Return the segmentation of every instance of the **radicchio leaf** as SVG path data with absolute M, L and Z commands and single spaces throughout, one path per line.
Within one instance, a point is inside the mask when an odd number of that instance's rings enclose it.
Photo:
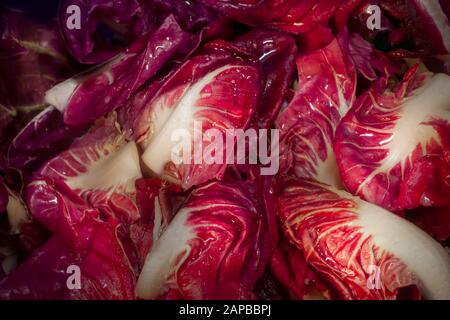
M 450 191 L 450 163 L 448 158 L 450 147 L 450 95 L 450 77 L 442 74 L 418 73 L 416 65 L 408 71 L 403 80 L 394 89 L 374 87 L 359 97 L 354 106 L 341 123 L 336 133 L 334 148 L 343 183 L 350 192 L 376 204 L 392 210 L 411 209 L 420 206 L 444 206 L 449 203 L 448 195 Z
M 243 182 L 236 184 L 212 182 L 193 191 L 166 229 L 155 242 L 148 255 L 137 285 L 137 293 L 139 297 L 149 299 L 160 298 L 171 299 L 175 298 L 192 299 L 246 299 L 255 297 L 252 291 L 256 281 L 263 273 L 267 262 L 276 242 L 273 211 L 267 211 L 261 199 L 261 186 L 250 182 Z
M 182 30 L 173 16 L 168 16 L 158 29 L 143 35 L 130 46 L 126 51 L 115 56 L 112 60 L 89 71 L 69 79 L 55 86 L 46 93 L 46 101 L 64 113 L 64 121 L 67 125 L 76 126 L 88 124 L 109 112 L 123 105 L 139 88 L 147 80 L 152 77 L 176 51 L 186 45 L 186 41 L 190 39 L 190 35 Z
M 133 135 L 144 151 L 142 160 L 154 173 L 180 185 L 186 189 L 214 178 L 221 179 L 227 166 L 226 158 L 227 154 L 224 138 L 227 134 L 226 130 L 237 129 L 245 129 L 249 123 L 258 103 L 260 94 L 260 74 L 258 69 L 245 53 L 224 41 L 216 41 L 206 45 L 198 55 L 188 60 L 166 79 L 156 92 L 147 99 L 144 92 L 141 98 L 132 100 L 123 110 L 127 112 L 127 127 L 132 128 Z M 223 142 L 222 146 L 213 157 L 218 157 L 219 161 L 205 162 L 205 155 L 209 147 L 219 145 L 214 136 L 208 141 L 203 136 L 203 132 L 212 128 Z M 173 162 L 173 151 L 182 144 L 191 151 L 178 154 L 182 161 L 177 164 Z M 198 161 L 194 153 L 196 148 L 200 150 L 202 159 Z M 177 132 L 183 134 L 181 144 L 174 136 Z M 153 83 L 148 89 L 153 93 Z
M 276 120 L 276 126 L 280 131 L 280 173 L 291 172 L 297 176 L 313 178 L 323 182 L 335 185 L 340 185 L 339 175 L 335 161 L 332 145 L 335 130 L 341 119 L 352 105 L 355 96 L 356 84 L 356 72 L 353 64 L 346 55 L 346 51 L 342 50 L 337 38 L 325 47 L 311 54 L 300 56 L 297 60 L 298 75 L 299 79 L 297 92 L 288 106 L 281 112 Z
M 27 187 L 26 192 L 28 205 L 33 216 L 48 228 L 54 232 L 61 228 L 70 228 L 65 232 L 69 237 L 73 232 L 73 223 L 80 217 L 64 216 L 65 201 L 58 196 L 61 190 L 68 194 L 73 194 L 73 203 L 81 212 L 96 209 L 104 215 L 117 217 L 123 222 L 131 222 L 136 220 L 139 216 L 135 201 L 135 180 L 142 176 L 139 164 L 139 156 L 135 143 L 126 141 L 116 121 L 115 115 L 111 114 L 108 118 L 100 118 L 89 132 L 74 142 L 70 148 L 48 162 L 36 173 L 35 178 Z M 66 213 L 73 214 L 72 210 Z
M 446 250 L 424 232 L 406 220 L 373 204 L 364 201 L 344 191 L 317 182 L 292 178 L 284 178 L 279 180 L 278 203 L 278 211 L 286 236 L 304 255 L 307 262 L 345 299 L 397 299 L 402 288 L 417 286 L 426 299 L 450 299 L 450 258 Z

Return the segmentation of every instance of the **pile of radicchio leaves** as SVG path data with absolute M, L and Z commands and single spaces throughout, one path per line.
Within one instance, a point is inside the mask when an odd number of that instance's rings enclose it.
M 450 299 L 450 57 L 450 2 L 443 0 L 64 0 L 60 1 L 34 1 L 1 10 L 0 27 L 0 299 Z M 260 164 L 176 164 L 170 161 L 171 133 L 179 127 L 190 130 L 196 119 L 223 133 L 228 129 L 279 129 L 279 172 L 273 176 L 260 175 Z M 81 273 L 81 286 L 75 290 L 67 285 L 69 267 L 77 266 Z M 67 24 L 73 12 L 67 8 L 74 5 L 80 9 L 80 29 Z M 372 14 L 379 14 L 380 28 L 368 28 Z

